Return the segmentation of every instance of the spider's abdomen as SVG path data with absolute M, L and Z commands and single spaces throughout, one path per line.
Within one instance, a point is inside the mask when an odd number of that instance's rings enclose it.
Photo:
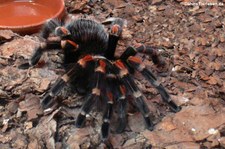
M 81 56 L 83 54 L 104 54 L 105 51 L 107 47 L 108 37 L 106 32 L 104 29 L 103 25 L 92 20 L 84 19 L 80 19 L 73 21 L 66 25 L 66 28 L 71 32 L 73 40 L 79 45 L 79 48 L 81 52 Z

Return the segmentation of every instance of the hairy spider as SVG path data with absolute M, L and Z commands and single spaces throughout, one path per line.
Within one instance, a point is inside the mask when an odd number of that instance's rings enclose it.
M 157 80 L 150 70 L 146 68 L 141 59 L 135 56 L 138 52 L 150 55 L 155 65 L 162 65 L 163 63 L 159 57 L 157 48 L 143 45 L 136 47 L 129 46 L 118 59 L 114 55 L 119 38 L 121 37 L 124 21 L 119 18 L 114 18 L 111 22 L 110 33 L 108 34 L 101 23 L 88 19 L 74 19 L 63 25 L 55 20 L 49 20 L 44 26 L 41 35 L 45 40 L 36 50 L 29 62 L 21 65 L 20 68 L 27 68 L 37 64 L 42 54 L 50 49 L 63 49 L 64 55 L 64 64 L 66 73 L 57 79 L 49 91 L 44 96 L 41 102 L 42 107 L 45 109 L 54 103 L 53 97 L 57 96 L 67 83 L 70 83 L 76 87 L 78 92 L 85 94 L 85 100 L 82 106 L 79 114 L 76 120 L 76 127 L 82 127 L 85 121 L 87 115 L 91 110 L 95 102 L 100 99 L 104 101 L 106 104 L 103 116 L 103 123 L 101 129 L 101 134 L 103 139 L 107 138 L 109 133 L 110 119 L 116 102 L 118 115 L 118 126 L 117 131 L 122 132 L 126 126 L 126 114 L 127 96 L 131 95 L 136 106 L 143 116 L 147 129 L 152 130 L 153 126 L 149 116 L 149 109 L 144 100 L 145 97 L 135 83 L 132 74 L 136 71 L 140 72 L 159 92 L 163 101 L 167 103 L 174 112 L 180 111 L 180 107 L 175 104 L 171 99 L 169 94 Z M 57 40 L 51 41 L 47 39 L 51 33 L 60 38 Z

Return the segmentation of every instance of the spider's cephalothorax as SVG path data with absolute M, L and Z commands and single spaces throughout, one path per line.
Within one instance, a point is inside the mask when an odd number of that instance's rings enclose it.
M 66 72 L 63 76 L 59 77 L 48 92 L 41 101 L 42 108 L 48 108 L 54 101 L 51 99 L 56 96 L 67 83 L 71 83 L 78 88 L 84 88 L 82 92 L 84 95 L 85 100 L 76 121 L 76 126 L 79 127 L 83 126 L 87 115 L 91 110 L 95 102 L 100 99 L 106 103 L 103 116 L 103 122 L 101 130 L 102 138 L 104 139 L 108 138 L 110 121 L 111 116 L 116 102 L 116 106 L 118 115 L 118 132 L 122 132 L 126 126 L 126 112 L 127 96 L 132 94 L 133 101 L 140 112 L 141 112 L 146 123 L 146 127 L 150 130 L 152 130 L 153 125 L 150 119 L 148 107 L 144 100 L 144 96 L 133 80 L 132 73 L 136 71 L 140 72 L 159 92 L 164 102 L 166 102 L 172 110 L 176 112 L 180 110 L 180 107 L 175 104 L 171 99 L 170 96 L 161 84 L 157 80 L 150 70 L 148 70 L 142 62 L 141 59 L 135 56 L 138 52 L 141 53 L 148 54 L 156 65 L 163 65 L 164 63 L 158 56 L 157 48 L 143 45 L 136 47 L 137 48 L 129 46 L 120 57 L 116 58 L 114 55 L 117 43 L 122 33 L 123 19 L 117 18 L 112 20 L 112 22 L 109 35 L 105 30 L 103 26 L 95 21 L 87 19 L 78 19 L 70 21 L 64 25 L 61 24 L 54 20 L 49 20 L 44 26 L 41 35 L 45 40 L 36 50 L 29 62 L 21 65 L 20 68 L 27 68 L 37 64 L 43 52 L 52 49 L 63 49 L 64 53 L 64 63 Z M 58 37 L 57 40 L 48 40 L 49 34 L 53 34 Z

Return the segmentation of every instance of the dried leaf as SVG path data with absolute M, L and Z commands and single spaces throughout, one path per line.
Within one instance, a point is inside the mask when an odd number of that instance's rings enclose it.
M 162 0 L 152 0 L 151 3 L 153 5 L 158 5 L 162 3 L 164 1 Z
M 220 70 L 222 68 L 222 64 L 219 62 L 214 62 L 213 65 L 214 70 Z
M 28 120 L 30 120 L 34 119 L 38 117 L 38 115 L 42 114 L 43 112 L 40 105 L 40 99 L 36 96 L 32 94 L 27 94 L 24 101 L 22 101 L 19 103 L 19 107 L 20 111 L 22 111 L 23 113 L 23 111 L 27 112 L 28 116 Z
M 144 130 L 145 128 L 144 120 L 143 119 L 140 113 L 136 113 L 134 114 L 129 116 L 128 119 L 128 124 L 132 131 L 135 132 L 140 132 Z
M 216 55 L 217 56 L 223 56 L 225 54 L 224 50 L 223 50 L 220 48 L 213 48 L 212 51 L 212 53 Z
M 202 14 L 197 18 L 201 19 L 199 20 L 205 23 L 211 22 L 213 19 L 210 15 L 204 14 Z
M 93 130 L 92 128 L 88 127 L 84 128 L 78 128 L 72 131 L 69 136 L 70 136 L 67 141 L 67 145 L 68 144 L 70 148 L 79 148 L 80 144 L 85 143 L 83 142 L 87 141 L 88 137 Z
M 6 58 L 9 58 L 14 55 L 17 57 L 24 57 L 25 59 L 29 59 L 33 53 L 33 50 L 34 52 L 36 46 L 38 46 L 38 43 L 33 39 L 30 37 L 26 36 L 23 38 L 19 38 L 11 41 L 4 44 L 0 47 L 0 55 Z
M 38 146 L 43 148 L 44 147 L 52 149 L 56 148 L 55 147 L 55 142 L 54 138 L 56 131 L 57 124 L 55 120 L 53 118 L 59 111 L 61 109 L 56 109 L 52 114 L 41 118 L 39 124 L 31 129 L 27 130 L 27 134 L 29 135 L 30 142 L 29 147 L 31 147 L 35 145 L 34 142 L 38 142 Z
M 201 79 L 205 81 L 205 80 L 209 80 L 210 79 L 208 75 L 203 71 L 199 71 L 199 75 Z
M 216 85 L 218 83 L 216 78 L 211 76 L 210 76 L 208 81 L 206 82 L 212 85 Z
M 106 5 L 107 3 L 113 5 L 115 7 L 122 7 L 120 6 L 125 5 L 124 1 L 122 0 L 105 0 Z
M 17 35 L 10 30 L 0 30 L 0 44 L 2 40 L 9 40 L 13 38 L 13 36 Z

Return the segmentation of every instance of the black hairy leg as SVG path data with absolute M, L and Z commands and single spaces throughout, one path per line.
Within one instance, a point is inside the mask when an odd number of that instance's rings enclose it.
M 118 18 L 119 19 L 114 19 L 114 21 L 112 22 L 109 35 L 108 44 L 107 50 L 105 54 L 105 57 L 109 59 L 110 60 L 115 60 L 114 54 L 115 54 L 116 47 L 119 39 L 120 39 L 122 33 L 123 23 L 124 23 L 123 20 Z
M 163 101 L 167 103 L 171 109 L 172 110 L 175 112 L 176 112 L 180 111 L 180 107 L 175 104 L 172 100 L 169 94 L 162 85 L 162 84 L 159 83 L 157 79 L 152 72 L 148 69 L 146 67 L 142 62 L 141 59 L 138 58 L 133 56 L 131 56 L 127 59 L 127 63 L 136 70 L 140 72 L 153 86 L 154 87 L 157 89 L 161 96 Z
M 71 58 L 74 58 L 75 56 L 74 52 L 78 47 L 78 46 L 75 42 L 70 39 L 69 38 L 70 32 L 66 29 L 63 27 L 61 27 L 59 21 L 55 20 L 50 20 L 46 22 L 40 34 L 41 38 L 45 40 L 45 41 L 40 43 L 38 47 L 33 51 L 35 51 L 32 56 L 28 63 L 25 63 L 19 66 L 20 69 L 26 69 L 30 67 L 35 66 L 39 61 L 43 53 L 52 50 L 67 49 L 63 51 L 66 53 L 64 54 L 66 55 L 70 55 Z M 54 34 L 58 35 L 60 37 L 53 40 L 48 40 L 49 35 L 54 32 Z M 73 57 L 71 57 L 72 54 Z M 63 37 L 63 41 L 62 39 Z
M 160 48 L 152 46 L 147 46 L 142 44 L 135 48 L 136 47 L 130 46 L 123 52 L 123 53 L 120 57 L 120 59 L 125 60 L 130 56 L 134 56 L 138 53 L 140 53 L 145 54 L 150 56 L 154 64 L 160 67 L 165 65 L 165 62 L 159 54 L 159 52 Z
M 139 72 L 157 89 L 161 96 L 164 102 L 166 102 L 174 112 L 176 112 L 180 111 L 180 107 L 175 104 L 172 100 L 170 96 L 163 86 L 160 84 L 154 74 L 148 69 L 146 67 L 141 60 L 137 57 L 134 56 L 138 53 L 138 52 L 150 55 L 154 64 L 161 66 L 165 65 L 165 63 L 158 54 L 158 51 L 156 47 L 152 47 L 143 45 L 140 46 L 136 48 L 132 47 L 131 46 L 127 48 L 121 56 L 120 59 L 124 61 L 129 68 L 132 68 Z
M 58 95 L 61 90 L 65 87 L 65 85 L 75 79 L 81 75 L 80 72 L 83 70 L 81 69 L 86 69 L 89 67 L 87 66 L 90 62 L 94 61 L 92 57 L 93 56 L 87 55 L 81 59 L 71 68 L 63 75 L 59 78 L 58 78 L 49 91 L 44 97 L 41 101 L 41 104 L 44 109 L 48 108 L 49 107 L 53 104 L 53 98 Z
M 138 109 L 142 114 L 144 119 L 145 120 L 147 129 L 152 130 L 153 128 L 153 124 L 150 119 L 150 112 L 148 107 L 144 100 L 145 98 L 143 94 L 142 94 L 140 90 L 135 83 L 133 79 L 130 75 L 128 70 L 125 65 L 121 60 L 117 60 L 114 64 L 116 71 L 116 73 L 121 80 L 124 85 L 128 91 L 129 92 L 130 92 L 133 97 L 135 104 Z
M 89 113 L 94 104 L 99 99 L 101 94 L 102 94 L 103 90 L 103 85 L 105 78 L 105 63 L 102 61 L 100 61 L 99 64 L 96 65 L 95 68 L 93 76 L 93 82 L 91 82 L 91 87 L 90 94 L 89 92 L 85 98 L 85 101 L 81 109 L 81 111 L 78 116 L 76 122 L 76 126 L 78 127 L 82 127 L 85 121 L 86 115 L 87 114 Z
M 153 128 L 153 124 L 150 118 L 150 111 L 145 101 L 145 97 L 134 81 L 133 76 L 133 71 L 139 71 L 158 91 L 163 99 L 174 112 L 177 112 L 181 109 L 172 100 L 169 94 L 166 90 L 157 80 L 156 76 L 153 75 L 151 71 L 146 68 L 140 59 L 134 56 L 138 53 L 146 54 L 150 56 L 154 64 L 160 67 L 161 66 L 165 65 L 165 63 L 161 58 L 157 47 L 141 45 L 136 47 L 129 46 L 119 58 L 114 57 L 118 41 L 120 40 L 122 33 L 124 24 L 124 20 L 120 18 L 112 18 L 109 33 L 106 30 L 103 25 L 94 20 L 86 19 L 72 19 L 66 23 L 64 23 L 54 20 L 47 21 L 40 33 L 41 41 L 40 45 L 36 48 L 34 54 L 28 62 L 19 66 L 22 70 L 36 65 L 39 61 L 43 53 L 52 50 L 63 50 L 64 61 L 62 65 L 65 69 L 65 74 L 58 78 L 41 100 L 40 103 L 44 109 L 51 107 L 55 101 L 54 99 L 67 84 L 74 86 L 78 93 L 81 93 L 84 97 L 84 102 L 76 119 L 75 125 L 82 128 L 85 124 L 86 116 L 92 109 L 97 101 L 100 100 L 104 101 L 102 125 L 101 128 L 101 135 L 103 140 L 107 139 L 110 133 L 110 123 L 113 111 L 117 112 L 118 118 L 117 132 L 121 134 L 126 127 L 127 120 L 126 116 L 128 103 L 127 98 L 130 94 L 133 98 L 133 102 L 142 115 L 147 129 L 152 130 Z M 51 37 L 55 37 L 53 41 Z

